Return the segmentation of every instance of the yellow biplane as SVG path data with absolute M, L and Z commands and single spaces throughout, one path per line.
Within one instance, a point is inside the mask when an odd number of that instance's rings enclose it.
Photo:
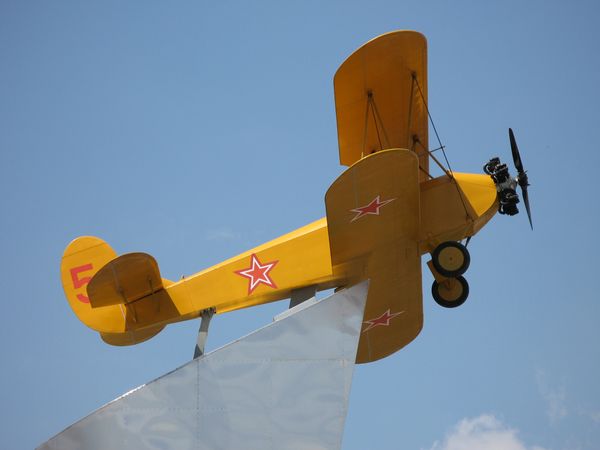
M 71 307 L 82 322 L 99 333 L 104 341 L 113 345 L 132 345 L 149 339 L 170 323 L 226 312 L 291 297 L 291 306 L 313 296 L 317 290 L 346 287 L 369 278 L 370 284 L 357 357 L 358 364 L 374 361 L 391 354 L 408 344 L 419 334 L 423 324 L 421 255 L 431 254 L 430 268 L 434 276 L 432 295 L 441 306 L 454 307 L 463 303 L 468 296 L 468 285 L 463 276 L 470 263 L 469 252 L 460 241 L 471 238 L 498 212 L 511 215 L 516 214 L 519 198 L 515 191 L 517 184 L 522 188 L 525 205 L 531 222 L 527 190 L 528 182 L 512 132 L 510 138 L 514 161 L 519 173 L 515 179 L 509 176 L 507 166 L 495 157 L 484 166 L 485 174 L 454 173 L 442 165 L 428 145 L 429 114 L 427 104 L 427 50 L 425 36 L 413 31 L 396 31 L 375 38 L 358 49 L 341 65 L 334 78 L 335 102 L 341 165 L 349 166 L 333 183 L 325 195 L 326 217 L 179 281 L 162 279 L 156 260 L 146 253 L 131 253 L 118 256 L 108 244 L 99 238 L 86 236 L 75 239 L 65 250 L 61 265 L 62 284 Z M 433 177 L 429 162 L 439 165 L 441 176 Z

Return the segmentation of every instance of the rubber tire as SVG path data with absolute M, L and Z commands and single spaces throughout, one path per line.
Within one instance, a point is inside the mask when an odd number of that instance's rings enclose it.
M 470 255 L 466 247 L 459 242 L 453 241 L 446 241 L 436 247 L 436 248 L 432 254 L 432 262 L 434 267 L 438 273 L 445 277 L 453 278 L 464 274 L 470 266 Z M 463 259 L 463 263 L 459 268 L 452 270 L 443 267 L 440 261 L 440 256 L 444 250 L 449 248 L 454 248 L 461 252 Z
M 434 280 L 432 286 L 432 295 L 436 303 L 441 306 L 445 308 L 455 308 L 462 305 L 467 299 L 469 294 L 469 287 L 468 283 L 464 277 L 460 276 L 453 279 L 459 282 L 462 288 L 462 292 L 456 299 L 452 300 L 443 297 L 440 293 L 440 288 L 441 284 Z

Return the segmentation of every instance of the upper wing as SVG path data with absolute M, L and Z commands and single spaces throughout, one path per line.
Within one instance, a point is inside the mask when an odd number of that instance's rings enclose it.
M 365 156 L 379 150 L 393 148 L 405 148 L 413 150 L 419 155 L 419 163 L 424 172 L 421 177 L 423 180 L 428 169 L 428 117 L 426 104 L 427 100 L 427 45 L 425 37 L 421 34 L 413 31 L 395 31 L 378 37 L 366 43 L 346 59 L 335 74 L 334 85 L 340 159 L 340 163 L 348 166 Z
M 419 199 L 418 158 L 412 151 L 395 149 L 383 151 L 362 159 L 344 172 L 332 185 L 325 196 L 332 263 L 337 276 L 343 274 L 350 285 L 365 279 L 371 279 L 357 358 L 358 363 L 370 362 L 384 357 L 398 350 L 413 340 L 420 332 L 423 321 L 420 253 L 418 247 L 420 207 Z

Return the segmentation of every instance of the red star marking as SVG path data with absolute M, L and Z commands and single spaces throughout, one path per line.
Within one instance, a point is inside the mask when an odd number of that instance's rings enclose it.
M 255 289 L 261 283 L 273 288 L 278 288 L 269 275 L 269 273 L 272 269 L 279 261 L 277 260 L 268 263 L 262 264 L 254 253 L 251 256 L 251 267 L 234 272 L 241 276 L 249 279 L 248 294 L 249 296 Z
M 404 311 L 399 312 L 395 313 L 391 313 L 389 308 L 385 313 L 374 319 L 364 321 L 363 324 L 367 325 L 365 329 L 361 332 L 363 333 L 375 327 L 380 326 L 389 326 L 390 320 L 404 313 Z
M 382 201 L 380 199 L 380 195 L 377 195 L 370 203 L 365 206 L 356 208 L 349 211 L 357 214 L 350 220 L 353 222 L 364 216 L 369 215 L 379 215 L 380 208 L 396 199 L 394 198 Z

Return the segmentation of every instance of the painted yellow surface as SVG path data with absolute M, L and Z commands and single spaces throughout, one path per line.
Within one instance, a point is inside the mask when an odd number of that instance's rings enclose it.
M 68 301 L 75 314 L 85 325 L 101 333 L 107 333 L 105 341 L 125 341 L 131 344 L 143 341 L 141 337 L 148 333 L 137 333 L 139 340 L 124 336 L 113 336 L 112 338 L 108 335 L 130 332 L 149 327 L 156 329 L 155 324 L 170 321 L 177 316 L 177 312 L 167 298 L 163 298 L 158 302 L 135 302 L 134 306 L 120 299 L 99 297 L 98 307 L 92 307 L 89 294 L 87 289 L 91 281 L 102 268 L 110 267 L 112 262 L 119 259 L 113 249 L 104 241 L 96 237 L 84 236 L 73 240 L 65 249 L 61 263 L 61 275 L 63 288 Z M 171 282 L 163 279 L 163 285 L 168 286 Z M 125 284 L 122 288 L 127 289 L 131 286 Z
M 197 317 L 204 309 L 213 308 L 220 313 L 290 297 L 292 289 L 314 284 L 324 289 L 336 286 L 331 266 L 326 221 L 322 219 L 177 282 L 163 280 L 164 288 L 138 299 L 127 300 L 127 295 L 121 297 L 121 291 L 139 290 L 139 274 L 148 269 L 148 260 L 137 258 L 137 262 L 143 267 L 131 267 L 127 264 L 109 263 L 119 259 L 106 243 L 98 238 L 83 237 L 75 240 L 66 248 L 61 267 L 63 286 L 73 310 L 83 323 L 101 333 L 120 333 L 142 329 Z M 105 265 L 108 270 L 102 271 L 110 276 L 108 280 L 103 278 L 92 293 L 99 296 L 94 303 L 90 303 L 87 291 L 92 276 Z M 70 273 L 82 267 L 86 270 L 80 284 L 75 288 Z M 85 294 L 85 303 L 77 299 L 77 294 Z M 154 277 L 160 276 L 157 268 Z
M 363 157 L 376 151 L 393 148 L 404 148 L 414 150 L 419 156 L 420 164 L 423 170 L 420 174 L 421 179 L 425 179 L 429 162 L 428 154 L 427 75 L 427 43 L 424 35 L 413 31 L 395 31 L 380 36 L 364 44 L 344 61 L 334 76 L 334 89 L 340 160 L 341 164 L 349 166 Z M 414 143 L 417 138 L 420 144 Z
M 497 210 L 495 185 L 482 175 L 456 174 L 456 181 L 446 176 L 426 182 L 418 182 L 417 157 L 411 151 L 395 149 L 378 152 L 354 164 L 335 181 L 326 195 L 327 217 L 317 221 L 177 282 L 163 280 L 163 289 L 141 297 L 137 293 L 129 301 L 127 294 L 131 286 L 139 293 L 140 274 L 157 279 L 161 276 L 149 255 L 135 253 L 118 258 L 108 244 L 98 238 L 84 237 L 76 239 L 65 250 L 61 267 L 64 289 L 71 306 L 82 322 L 100 333 L 105 341 L 114 345 L 130 345 L 147 339 L 160 331 L 166 324 L 198 317 L 203 309 L 212 308 L 221 313 L 290 297 L 292 290 L 310 285 L 323 289 L 346 286 L 368 278 L 371 282 L 365 317 L 365 327 L 378 318 L 385 322 L 388 308 L 391 315 L 403 310 L 385 326 L 375 326 L 365 332 L 359 344 L 358 362 L 366 362 L 381 358 L 399 349 L 415 338 L 422 326 L 420 255 L 430 252 L 438 243 L 449 239 L 460 240 L 482 226 Z M 107 298 L 94 307 L 76 296 L 89 296 L 85 286 L 103 265 L 114 279 L 100 283 Z M 364 209 L 378 197 L 375 207 Z
M 125 346 L 134 345 L 145 341 L 151 338 L 160 332 L 166 325 L 160 325 L 158 326 L 150 327 L 139 330 L 130 330 L 118 333 L 100 333 L 101 339 L 108 344 L 116 346 Z
M 490 208 L 496 202 L 497 194 L 496 186 L 490 176 L 482 174 L 453 173 L 454 178 L 468 200 L 477 217 L 483 216 Z
M 457 241 L 476 234 L 491 218 L 496 212 L 498 208 L 496 187 L 488 175 L 470 174 L 462 174 L 456 173 L 453 178 L 444 176 L 421 183 L 421 228 L 420 237 L 422 254 L 432 252 L 436 246 L 443 242 L 452 240 Z
M 118 331 L 124 331 L 124 319 L 121 306 L 117 305 L 112 307 L 94 310 L 90 306 L 86 288 L 93 275 L 106 264 L 118 256 L 113 249 L 104 241 L 96 237 L 84 236 L 76 239 L 70 243 L 64 251 L 61 263 L 61 273 L 62 285 L 67 299 L 74 312 L 85 325 L 97 331 L 102 331 L 108 329 Z
M 325 196 L 330 243 L 334 272 L 343 272 L 344 278 L 352 284 L 370 278 L 369 291 L 364 316 L 364 323 L 357 355 L 357 363 L 373 361 L 384 357 L 404 347 L 418 335 L 423 323 L 421 283 L 421 265 L 418 245 L 420 200 L 418 156 L 409 150 L 394 149 L 379 152 L 362 159 L 345 171 L 331 186 Z
M 164 288 L 156 260 L 150 255 L 143 253 L 130 253 L 118 257 L 109 262 L 96 273 L 86 288 L 91 306 L 95 308 L 112 305 L 129 304 L 155 293 Z
M 308 225 L 176 283 L 169 287 L 167 291 L 183 314 L 195 313 L 211 307 L 220 313 L 290 297 L 292 289 L 315 284 L 327 287 L 334 287 L 325 218 Z
M 426 44 L 424 36 L 414 32 L 393 32 L 372 40 L 348 58 L 335 76 L 336 103 L 341 163 L 350 166 L 331 186 L 324 198 L 328 216 L 176 282 L 161 279 L 158 263 L 149 255 L 140 252 L 118 256 L 110 246 L 98 238 L 86 236 L 73 240 L 65 250 L 61 265 L 61 277 L 66 296 L 74 312 L 84 324 L 100 333 L 103 340 L 112 345 L 129 345 L 149 339 L 170 323 L 196 318 L 207 308 L 222 313 L 287 298 L 297 289 L 313 285 L 320 290 L 348 286 L 365 279 L 371 279 L 357 361 L 361 363 L 377 360 L 402 348 L 418 335 L 423 324 L 421 266 L 420 257 L 448 239 L 457 241 L 476 234 L 498 210 L 496 186 L 488 175 L 454 173 L 429 180 L 427 155 L 422 152 L 427 140 L 427 118 L 422 97 L 415 95 L 414 74 L 426 99 Z M 415 135 L 424 147 L 415 146 Z

